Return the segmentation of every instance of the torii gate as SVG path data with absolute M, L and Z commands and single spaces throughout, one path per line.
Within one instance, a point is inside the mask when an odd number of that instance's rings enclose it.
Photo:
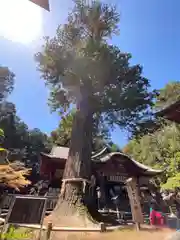
M 48 11 L 50 11 L 49 2 L 49 0 L 30 0 L 30 1 L 39 6 L 42 8 L 43 8 Z

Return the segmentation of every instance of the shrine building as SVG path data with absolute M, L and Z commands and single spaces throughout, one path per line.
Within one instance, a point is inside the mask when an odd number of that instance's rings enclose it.
M 98 178 L 105 178 L 109 181 L 123 183 L 125 182 L 127 178 L 131 177 L 135 177 L 141 182 L 148 182 L 144 179 L 148 179 L 162 173 L 162 171 L 153 169 L 138 162 L 131 158 L 127 155 L 121 152 L 111 152 L 109 148 L 107 147 L 98 152 L 92 155 L 92 167 L 94 172 L 93 174 Z M 51 149 L 50 154 L 42 153 L 40 155 L 40 176 L 51 181 L 57 180 L 59 181 L 63 177 L 63 173 L 65 166 L 67 158 L 68 158 L 69 148 L 56 146 Z
M 132 177 L 136 177 L 139 187 L 148 187 L 149 179 L 162 173 L 162 170 L 156 170 L 142 164 L 129 157 L 129 156 L 121 152 L 111 152 L 109 148 L 106 147 L 97 153 L 92 154 L 92 170 L 94 177 L 95 175 L 96 187 L 100 188 L 104 198 L 106 202 L 111 202 L 112 197 L 110 192 L 114 191 L 114 195 L 123 195 L 122 192 L 125 191 L 125 182 L 128 178 Z M 55 189 L 60 188 L 60 183 L 63 176 L 63 173 L 68 156 L 69 148 L 64 147 L 60 147 L 54 146 L 50 154 L 42 153 L 40 155 L 40 174 L 42 179 L 50 181 L 50 187 Z
M 157 116 L 162 117 L 171 121 L 178 123 L 180 123 L 180 100 L 179 100 L 174 103 L 165 108 L 160 111 L 156 113 Z

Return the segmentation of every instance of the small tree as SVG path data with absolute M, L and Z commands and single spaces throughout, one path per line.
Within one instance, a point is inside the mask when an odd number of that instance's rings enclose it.
M 30 184 L 30 181 L 26 179 L 26 176 L 29 175 L 30 171 L 30 169 L 25 168 L 23 164 L 17 161 L 13 163 L 9 163 L 7 156 L 8 156 L 8 152 L 6 149 L 2 148 L 0 148 L 0 186 L 5 187 L 9 187 L 18 190 L 22 187 L 26 186 L 26 185 Z M 0 131 L 0 139 L 2 143 L 4 139 L 4 132 L 1 128 Z
M 50 89 L 51 95 L 50 101 L 53 110 L 58 110 L 62 113 L 66 113 L 73 104 L 77 109 L 73 122 L 69 155 L 65 168 L 63 179 L 62 190 L 58 203 L 52 215 L 55 222 L 66 224 L 71 220 L 71 224 L 82 225 L 89 223 L 88 211 L 84 205 L 83 183 L 87 183 L 91 176 L 91 163 L 92 141 L 93 123 L 95 120 L 98 127 L 101 123 L 106 124 L 110 128 L 116 125 L 131 130 L 134 126 L 147 112 L 147 110 L 152 104 L 153 93 L 148 92 L 149 85 L 149 81 L 141 76 L 142 71 L 142 67 L 138 65 L 130 66 L 129 62 L 131 55 L 127 53 L 123 53 L 118 47 L 110 45 L 108 41 L 112 36 L 118 32 L 119 15 L 115 7 L 97 1 L 93 1 L 88 4 L 84 1 L 76 0 L 74 8 L 68 17 L 67 23 L 58 27 L 55 38 L 46 37 L 42 52 L 36 53 L 36 60 L 39 64 L 39 69 L 45 82 Z

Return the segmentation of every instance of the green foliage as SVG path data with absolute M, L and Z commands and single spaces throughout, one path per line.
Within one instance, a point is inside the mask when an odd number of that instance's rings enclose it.
M 26 148 L 26 152 L 25 159 L 30 161 L 27 161 L 32 164 L 37 163 L 38 157 L 40 152 L 46 151 L 45 152 L 49 150 L 48 147 L 47 142 L 47 138 L 48 138 L 46 134 L 42 133 L 39 129 L 35 128 L 31 130 L 28 130 L 27 134 L 28 136 L 27 140 L 26 145 L 23 146 Z
M 4 133 L 3 129 L 0 129 L 0 137 L 3 137 L 4 139 Z
M 149 134 L 153 134 L 155 132 L 159 129 L 160 129 L 163 121 L 155 117 L 153 113 L 149 113 L 149 116 L 136 124 L 132 132 L 132 134 L 130 138 L 130 139 L 142 137 L 145 135 Z
M 44 134 L 38 129 L 34 129 L 30 130 L 27 125 L 23 122 L 21 120 L 16 114 L 16 110 L 15 105 L 9 102 L 3 102 L 2 105 L 0 113 L 0 128 L 3 129 L 4 133 L 4 137 L 2 140 L 2 146 L 10 151 L 9 155 L 9 159 L 12 161 L 17 160 L 17 159 L 22 161 L 29 166 L 32 167 L 33 164 L 38 163 L 38 154 L 42 151 L 46 151 L 47 145 L 46 147 L 48 137 Z
M 14 73 L 11 72 L 7 67 L 1 66 L 0 67 L 0 103 L 2 103 L 8 96 L 12 91 L 14 86 L 14 80 L 15 76 Z
M 134 158 L 142 163 L 156 167 L 162 169 L 166 169 L 166 177 L 168 177 L 172 176 L 177 173 L 180 169 L 179 155 L 180 149 L 180 128 L 178 125 L 172 124 L 170 125 L 166 125 L 164 126 L 153 134 L 146 135 L 141 138 L 138 140 L 135 139 L 129 142 L 123 151 L 133 156 Z
M 76 112 L 74 109 L 73 110 L 69 112 L 66 116 L 63 116 L 60 122 L 59 127 L 55 130 L 51 132 L 51 135 L 49 139 L 51 147 L 53 144 L 61 146 L 70 147 L 71 138 L 71 134 L 73 121 L 74 116 Z M 93 139 L 93 151 L 97 151 L 103 147 L 108 144 L 112 145 L 112 148 L 116 149 L 118 148 L 115 144 L 111 143 L 109 143 L 109 136 L 105 127 L 101 125 L 102 126 L 98 127 L 97 128 L 96 123 L 94 120 Z
M 16 108 L 14 104 L 7 101 L 7 97 L 12 92 L 14 85 L 14 81 L 15 75 L 6 67 L 0 67 L 0 148 L 0 156 L 1 160 L 0 171 L 0 185 L 4 185 L 12 187 L 17 189 L 30 183 L 25 176 L 29 174 L 29 169 L 26 168 L 25 165 L 31 167 L 32 167 L 34 163 L 37 164 L 38 162 L 38 155 L 40 151 L 45 151 L 46 147 L 46 142 L 47 136 L 37 129 L 29 130 L 27 125 L 17 116 L 16 112 Z M 20 160 L 22 162 L 17 162 L 16 160 Z
M 156 91 L 156 100 L 154 105 L 154 109 L 157 111 L 158 111 L 165 108 L 166 107 L 179 100 L 180 100 L 180 83 L 179 81 L 175 81 L 169 83 L 163 88 L 158 91 Z M 158 119 L 154 114 L 154 111 L 150 111 L 147 117 L 145 118 L 137 124 L 136 125 L 132 133 L 132 138 L 135 137 L 135 138 L 144 136 L 145 135 L 151 133 L 151 134 L 160 129 L 163 122 L 166 123 L 166 121 L 162 119 Z
M 158 120 L 158 128 L 154 131 L 143 136 L 132 139 L 125 147 L 123 151 L 129 154 L 137 160 L 144 164 L 149 165 L 155 168 L 163 169 L 165 170 L 164 174 L 161 179 L 161 183 L 164 184 L 168 178 L 167 184 L 163 185 L 164 188 L 174 188 L 176 184 L 178 184 L 179 175 L 178 174 L 180 171 L 180 125 L 165 120 L 159 119 L 155 119 L 155 125 Z M 160 89 L 160 94 L 157 98 L 155 105 L 156 106 L 163 108 L 177 100 L 180 96 L 180 83 L 176 82 L 167 84 L 161 91 Z
M 155 105 L 156 109 L 158 109 L 159 110 L 164 108 L 179 100 L 180 100 L 180 83 L 179 81 L 175 81 L 167 84 L 164 88 L 160 89 L 159 93 L 159 97 L 158 95 L 156 103 Z
M 130 66 L 131 54 L 122 52 L 117 46 L 113 46 L 108 43 L 109 39 L 115 34 L 117 34 L 119 21 L 119 14 L 116 8 L 98 1 L 93 1 L 89 3 L 85 3 L 85 1 L 75 1 L 74 9 L 69 14 L 67 21 L 64 25 L 60 25 L 57 29 L 55 38 L 45 37 L 42 51 L 36 54 L 35 58 L 37 62 L 40 73 L 50 91 L 50 102 L 52 110 L 58 110 L 62 115 L 69 111 L 70 105 L 74 104 L 78 107 L 79 102 L 85 104 L 87 100 L 94 112 L 94 120 L 99 128 L 102 124 L 109 130 L 116 125 L 126 128 L 130 131 L 134 128 L 136 124 L 144 118 L 147 114 L 153 103 L 152 102 L 155 92 L 149 92 L 149 80 L 142 76 L 142 67 L 139 65 Z
M 0 143 L 2 143 L 3 142 L 5 137 L 3 129 L 0 129 Z
M 162 189 L 169 190 L 174 190 L 180 187 L 180 173 L 178 173 L 173 177 L 168 178 L 167 182 L 166 183 L 162 185 Z
M 121 151 L 119 146 L 111 141 L 106 144 L 109 146 L 111 152 L 117 152 Z
M 71 112 L 61 119 L 59 126 L 56 130 L 51 133 L 51 140 L 53 144 L 61 146 L 70 147 L 71 133 L 72 129 L 72 125 L 73 119 L 75 112 L 73 111 Z

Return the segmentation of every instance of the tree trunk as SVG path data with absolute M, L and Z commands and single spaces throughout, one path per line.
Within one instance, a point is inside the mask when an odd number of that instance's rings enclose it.
M 92 170 L 91 167 L 92 138 L 93 113 L 90 98 L 89 100 L 88 94 L 83 94 L 81 100 L 74 118 L 71 138 L 71 142 L 68 159 L 66 163 L 63 178 L 63 182 L 61 188 L 61 193 L 56 207 L 50 217 L 54 224 L 58 225 L 69 226 L 86 226 L 92 224 L 93 220 L 90 214 L 86 205 L 84 196 L 88 194 L 88 189 L 89 185 L 88 180 L 90 180 Z

